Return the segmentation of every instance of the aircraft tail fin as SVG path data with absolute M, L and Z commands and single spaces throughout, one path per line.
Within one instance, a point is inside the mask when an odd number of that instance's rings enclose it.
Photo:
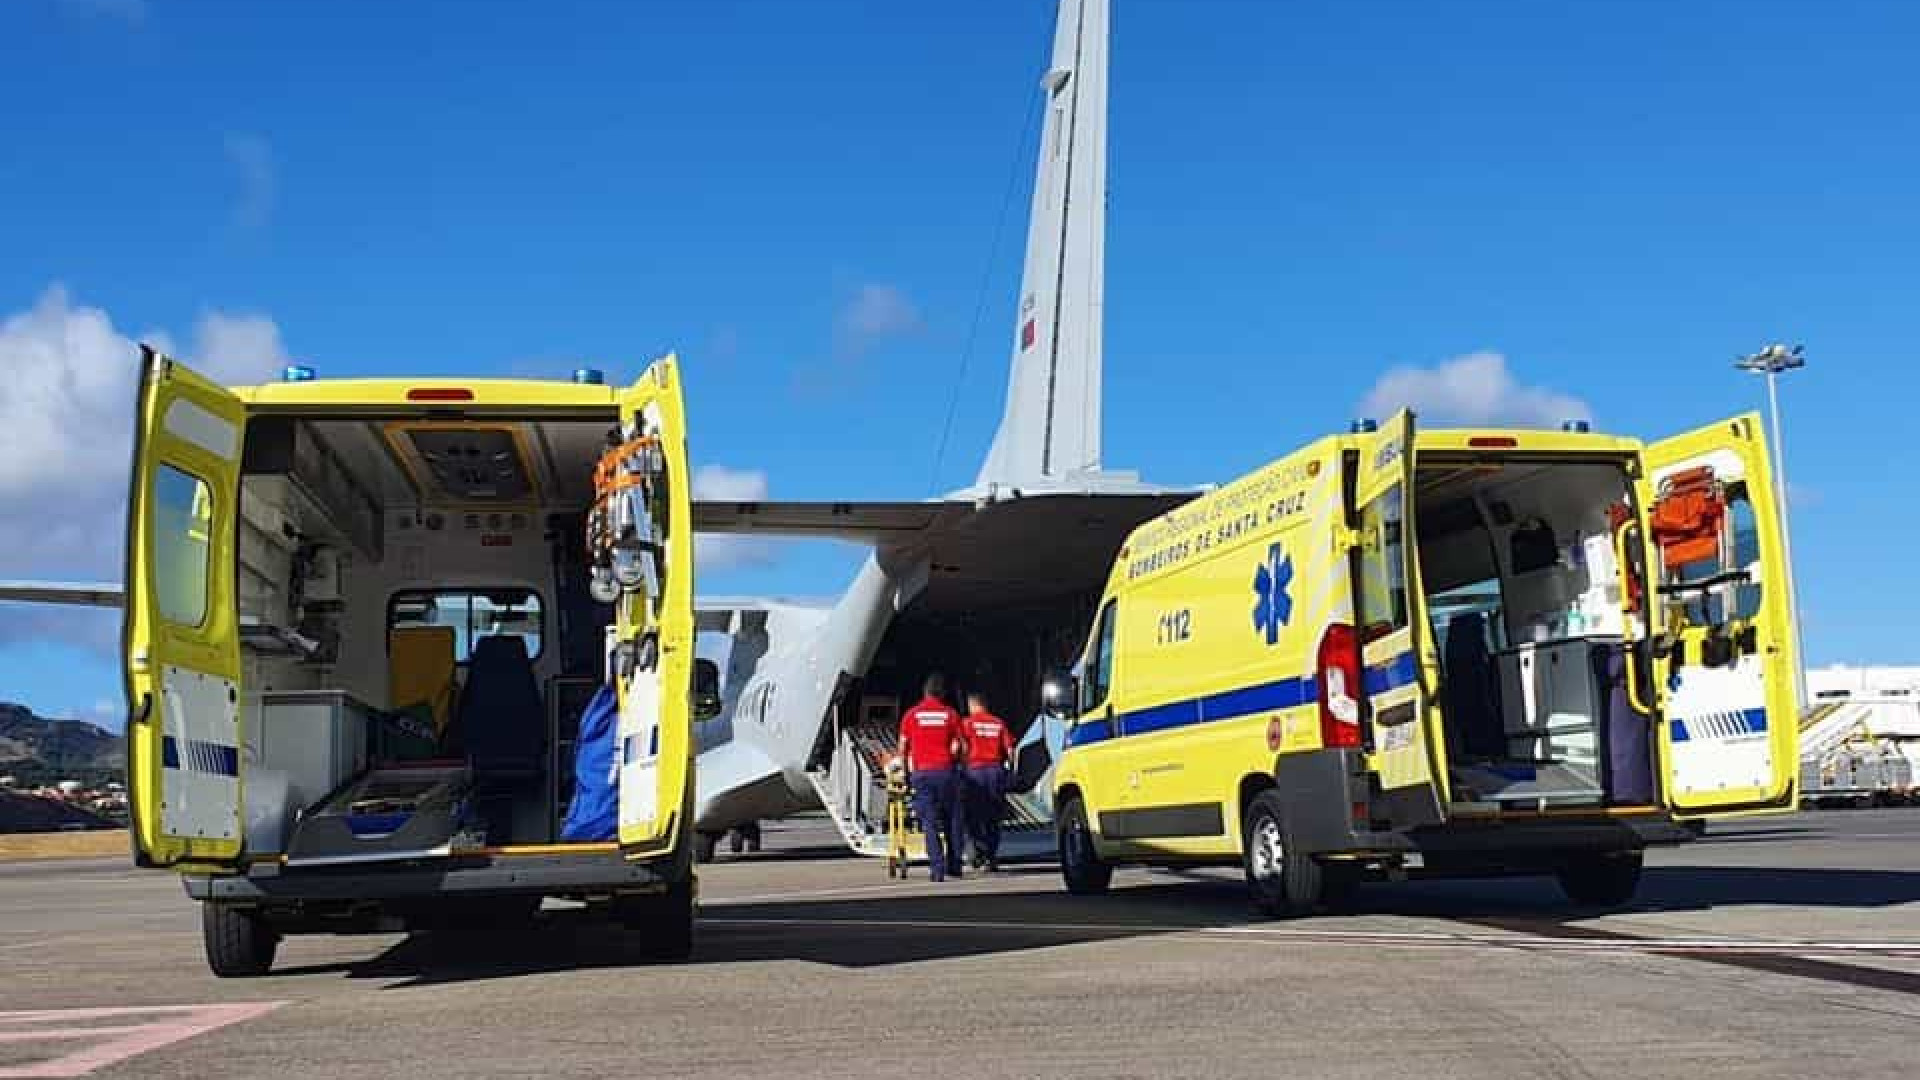
M 979 485 L 1056 486 L 1074 475 L 1100 471 L 1109 10 L 1109 0 L 1060 0 L 1052 63 L 1042 82 L 1044 116 L 1004 415 L 977 481 Z

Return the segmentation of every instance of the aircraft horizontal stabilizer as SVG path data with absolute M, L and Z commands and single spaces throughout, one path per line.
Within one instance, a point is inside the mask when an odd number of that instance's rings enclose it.
M 116 583 L 71 583 L 28 581 L 0 581 L 0 602 L 33 603 L 116 608 L 124 606 L 124 587 Z
M 921 532 L 934 524 L 947 504 L 932 502 L 819 502 L 773 501 L 742 502 L 696 501 L 693 506 L 695 532 L 713 533 L 747 533 L 782 536 L 835 538 L 869 543 Z

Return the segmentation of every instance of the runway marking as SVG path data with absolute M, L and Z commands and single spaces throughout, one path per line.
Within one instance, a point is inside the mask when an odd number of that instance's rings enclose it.
M 933 895 L 929 891 L 905 892 L 910 883 L 895 882 L 891 884 L 826 888 L 744 896 L 715 897 L 710 900 L 703 899 L 702 906 L 717 908 L 732 905 L 740 905 L 790 900 L 860 895 L 886 892 L 914 896 Z
M 834 927 L 972 931 L 995 931 L 1181 935 L 1265 939 L 1278 943 L 1345 946 L 1400 947 L 1498 948 L 1556 952 L 1775 955 L 1863 955 L 1920 959 L 1920 942 L 1829 942 L 1798 940 L 1738 940 L 1707 938 L 1629 938 L 1585 939 L 1519 933 L 1487 934 L 1448 932 L 1291 929 L 1243 925 L 1208 927 L 1131 923 L 1079 923 L 910 919 L 775 918 L 729 917 L 722 914 L 703 920 L 711 923 L 785 927 Z
M 0 1080 L 62 1080 L 85 1076 L 101 1068 L 219 1028 L 255 1018 L 277 1009 L 287 1002 L 82 1008 L 0 1012 L 0 1045 L 48 1042 L 52 1056 L 26 1063 L 0 1066 Z M 81 1047 L 58 1054 L 57 1044 L 81 1041 Z M 91 1023 L 99 1021 L 124 1021 L 117 1023 Z

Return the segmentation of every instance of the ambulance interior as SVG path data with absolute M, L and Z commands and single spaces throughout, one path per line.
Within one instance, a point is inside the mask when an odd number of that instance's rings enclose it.
M 1503 462 L 1423 463 L 1417 470 L 1414 521 L 1428 624 L 1440 666 L 1436 698 L 1441 713 L 1453 803 L 1495 804 L 1512 809 L 1573 805 L 1645 805 L 1655 801 L 1651 718 L 1634 708 L 1626 685 L 1623 590 L 1610 513 L 1630 505 L 1628 477 L 1617 463 Z
M 572 792 L 574 743 L 581 713 L 601 681 L 609 609 L 590 596 L 583 529 L 593 496 L 592 473 L 616 417 L 610 414 L 539 420 L 257 416 L 248 426 L 242 477 L 237 579 L 243 644 L 243 771 L 249 856 L 285 855 L 288 865 L 375 861 L 460 848 L 554 843 Z

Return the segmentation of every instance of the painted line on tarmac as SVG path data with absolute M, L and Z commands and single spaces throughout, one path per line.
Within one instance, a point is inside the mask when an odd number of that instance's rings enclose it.
M 0 1045 L 30 1048 L 45 1043 L 45 1056 L 27 1062 L 0 1066 L 0 1080 L 66 1080 L 87 1075 L 99 1069 L 226 1026 L 257 1018 L 288 1003 L 278 1001 L 254 1003 L 83 1008 L 0 1012 Z M 82 1045 L 62 1051 L 77 1041 Z
M 728 917 L 722 914 L 702 921 L 752 926 L 880 929 L 1176 935 L 1265 939 L 1276 943 L 1387 947 L 1497 948 L 1563 952 L 1704 953 L 1710 954 L 1861 955 L 1920 958 L 1920 942 L 1828 942 L 1797 940 L 1734 940 L 1703 938 L 1633 938 L 1583 939 L 1524 934 L 1474 934 L 1449 932 L 1308 930 L 1242 926 L 1199 927 L 1164 924 L 894 919 L 790 918 Z
M 889 892 L 905 896 L 915 897 L 946 894 L 923 889 L 910 892 L 904 891 L 907 883 L 896 882 L 892 884 L 838 887 L 741 896 L 714 897 L 709 900 L 703 898 L 701 906 L 705 908 L 793 900 L 863 895 Z

